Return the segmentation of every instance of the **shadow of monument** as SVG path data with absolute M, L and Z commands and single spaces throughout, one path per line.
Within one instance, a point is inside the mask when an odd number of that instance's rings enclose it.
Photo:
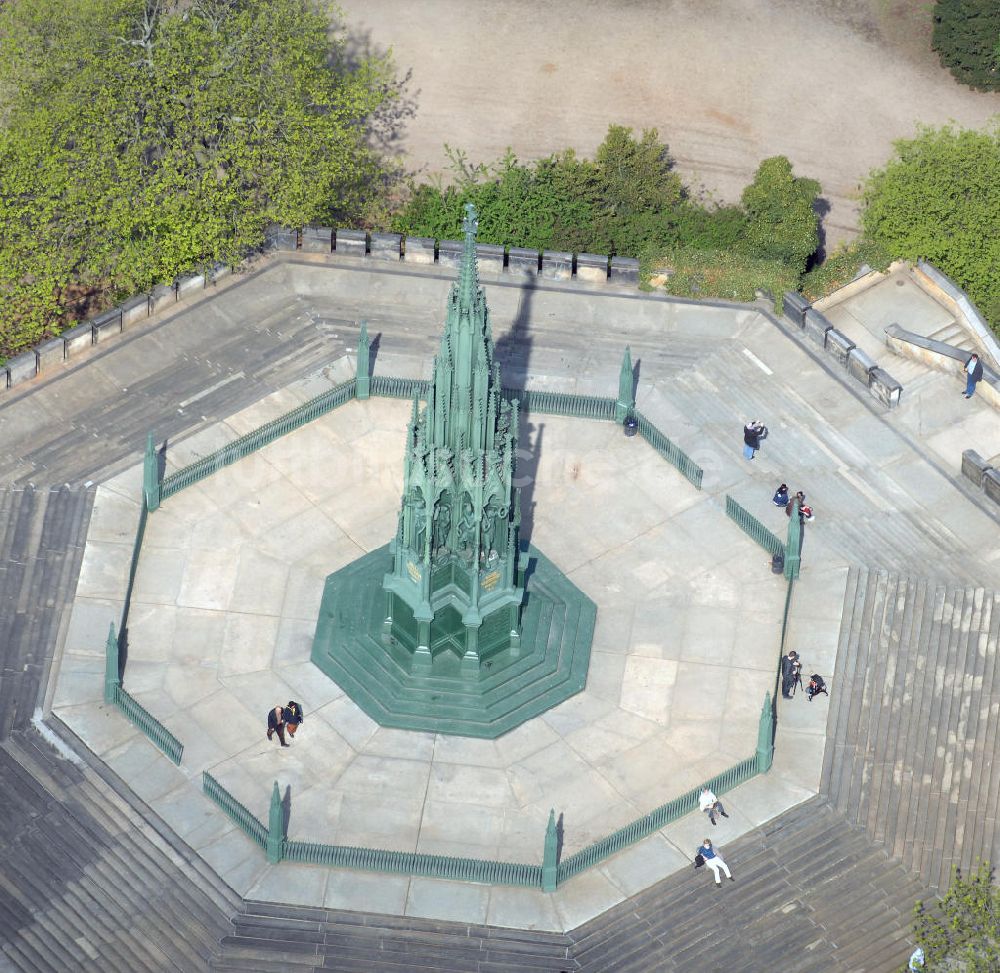
M 533 341 L 530 331 L 531 310 L 537 285 L 536 277 L 528 278 L 521 290 L 517 308 L 509 330 L 494 343 L 495 361 L 500 362 L 503 387 L 513 393 L 512 397 L 521 398 L 520 392 L 527 384 Z M 522 409 L 519 415 L 519 425 L 517 437 L 516 466 L 513 484 L 520 489 L 521 507 L 520 541 L 523 550 L 530 543 L 535 511 L 534 489 L 540 455 L 543 424 L 534 424 L 526 411 Z

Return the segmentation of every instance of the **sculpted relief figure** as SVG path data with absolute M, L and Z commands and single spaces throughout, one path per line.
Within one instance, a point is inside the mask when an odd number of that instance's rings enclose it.
M 438 550 L 447 546 L 452 518 L 450 498 L 446 492 L 439 500 L 435 510 L 433 526 L 433 549 Z
M 474 510 L 470 499 L 466 497 L 463 506 L 463 512 L 458 524 L 458 531 L 457 540 L 459 549 L 466 551 L 474 549 L 476 545 L 477 524 Z

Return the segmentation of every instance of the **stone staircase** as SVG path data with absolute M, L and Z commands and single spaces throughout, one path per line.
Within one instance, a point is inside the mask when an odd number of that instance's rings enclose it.
M 46 686 L 55 641 L 75 591 L 94 494 L 83 488 L 63 487 L 51 489 L 30 487 L 0 490 L 0 591 L 0 741 L 13 730 L 28 726 Z
M 979 350 L 975 341 L 966 328 L 956 322 L 952 321 L 943 327 L 928 335 L 930 339 L 942 342 L 963 350 L 971 354 Z
M 883 469 L 867 465 L 857 449 L 831 432 L 809 424 L 810 403 L 788 400 L 788 414 L 800 417 L 791 429 L 772 433 L 753 464 L 740 460 L 742 422 L 751 417 L 764 417 L 777 427 L 777 417 L 770 416 L 767 395 L 755 388 L 755 366 L 734 348 L 720 349 L 708 374 L 699 369 L 677 374 L 671 381 L 669 401 L 663 403 L 664 427 L 671 429 L 681 447 L 691 449 L 694 442 L 706 443 L 742 464 L 749 476 L 728 491 L 780 536 L 787 528 L 786 518 L 768 504 L 771 492 L 781 479 L 804 489 L 817 512 L 816 526 L 806 529 L 804 557 L 810 560 L 810 550 L 822 550 L 822 557 L 889 569 L 900 564 L 920 563 L 922 573 L 967 584 L 983 583 L 970 566 L 982 561 L 973 549 L 977 539 L 959 536 L 942 525 L 932 508 L 926 508 L 920 489 L 892 466 Z M 723 386 L 719 374 L 734 377 Z M 889 440 L 897 433 L 887 428 Z M 900 439 L 899 452 L 907 448 Z
M 580 966 L 570 958 L 570 940 L 561 934 L 497 928 L 372 914 L 290 906 L 247 901 L 234 918 L 236 933 L 223 938 L 221 954 L 211 965 L 211 970 L 235 973 L 293 973 L 320 970 L 347 973 L 519 973 L 523 971 L 576 971 Z
M 832 805 L 934 890 L 947 888 L 953 864 L 967 870 L 978 857 L 1000 861 L 1000 829 L 995 816 L 1000 794 L 1000 767 L 994 767 L 1000 711 L 1000 675 L 995 668 L 1000 631 L 1000 594 L 982 588 L 949 586 L 856 567 L 849 574 L 832 695 L 822 788 Z
M 908 956 L 910 919 L 914 901 L 927 895 L 920 883 L 819 796 L 733 842 L 720 847 L 735 879 L 716 888 L 708 871 L 689 869 L 670 877 L 573 931 L 573 956 L 585 973 L 648 973 L 653 970 L 668 973 L 694 970 L 799 973 L 895 973 Z
M 18 969 L 40 973 L 71 970 L 113 973 L 152 973 L 206 970 L 221 938 L 233 929 L 229 919 L 241 901 L 199 858 L 162 826 L 157 831 L 152 813 L 130 794 L 132 803 L 117 792 L 108 772 L 102 777 L 93 766 L 61 758 L 34 730 L 13 735 L 0 746 L 0 772 L 6 784 L 0 791 L 0 937 L 2 952 Z

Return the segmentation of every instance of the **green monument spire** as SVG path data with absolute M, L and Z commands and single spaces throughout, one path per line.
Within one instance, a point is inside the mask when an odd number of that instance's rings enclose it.
M 486 300 L 478 278 L 475 243 L 477 223 L 475 206 L 467 203 L 464 224 L 464 248 L 460 273 L 448 296 L 446 323 L 423 410 L 416 401 L 408 428 L 404 464 L 404 490 L 393 549 L 393 570 L 385 575 L 386 611 L 383 636 L 412 650 L 414 672 L 448 671 L 456 659 L 465 678 L 477 676 L 483 663 L 500 652 L 518 651 L 519 611 L 523 596 L 517 569 L 519 510 L 518 492 L 513 486 L 519 403 L 503 398 Z
M 370 716 L 385 726 L 495 738 L 581 690 L 585 684 L 597 607 L 541 551 L 520 539 L 521 505 L 515 482 L 519 403 L 502 389 L 486 298 L 478 278 L 475 207 L 466 206 L 463 257 L 446 302 L 444 328 L 426 391 L 415 395 L 405 433 L 402 494 L 394 536 L 389 543 L 335 570 L 326 580 L 310 658 Z M 555 881 L 554 823 L 546 843 L 546 881 Z M 359 364 L 371 358 L 366 328 L 357 347 Z M 368 376 L 359 369 L 357 391 L 360 399 Z

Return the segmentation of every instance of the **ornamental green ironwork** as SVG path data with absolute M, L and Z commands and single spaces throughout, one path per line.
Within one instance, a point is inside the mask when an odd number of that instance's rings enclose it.
M 430 382 L 372 377 L 370 394 L 399 397 L 407 391 L 412 402 L 403 455 L 403 489 L 395 534 L 389 543 L 328 576 L 310 658 L 372 718 L 387 726 L 494 738 L 580 691 L 585 686 L 597 607 L 541 552 L 520 542 L 520 494 L 514 483 L 520 406 L 518 394 L 503 389 L 485 294 L 479 282 L 476 259 L 476 210 L 466 205 L 462 263 L 448 298 L 445 325 Z M 615 400 L 533 393 L 527 397 L 543 409 L 612 420 Z M 368 337 L 363 335 L 359 347 L 359 366 Z
M 452 288 L 448 303 L 447 319 L 424 408 L 415 394 L 404 456 L 404 491 L 396 536 L 390 545 L 394 563 L 382 582 L 386 594 L 384 635 L 413 652 L 412 673 L 452 675 L 456 655 L 462 676 L 476 680 L 483 662 L 505 652 L 517 652 L 520 641 L 520 610 L 524 593 L 518 574 L 519 491 L 513 485 L 519 401 L 503 398 L 485 295 L 478 281 L 475 250 L 476 211 L 470 203 L 466 211 L 464 255 L 459 280 Z

